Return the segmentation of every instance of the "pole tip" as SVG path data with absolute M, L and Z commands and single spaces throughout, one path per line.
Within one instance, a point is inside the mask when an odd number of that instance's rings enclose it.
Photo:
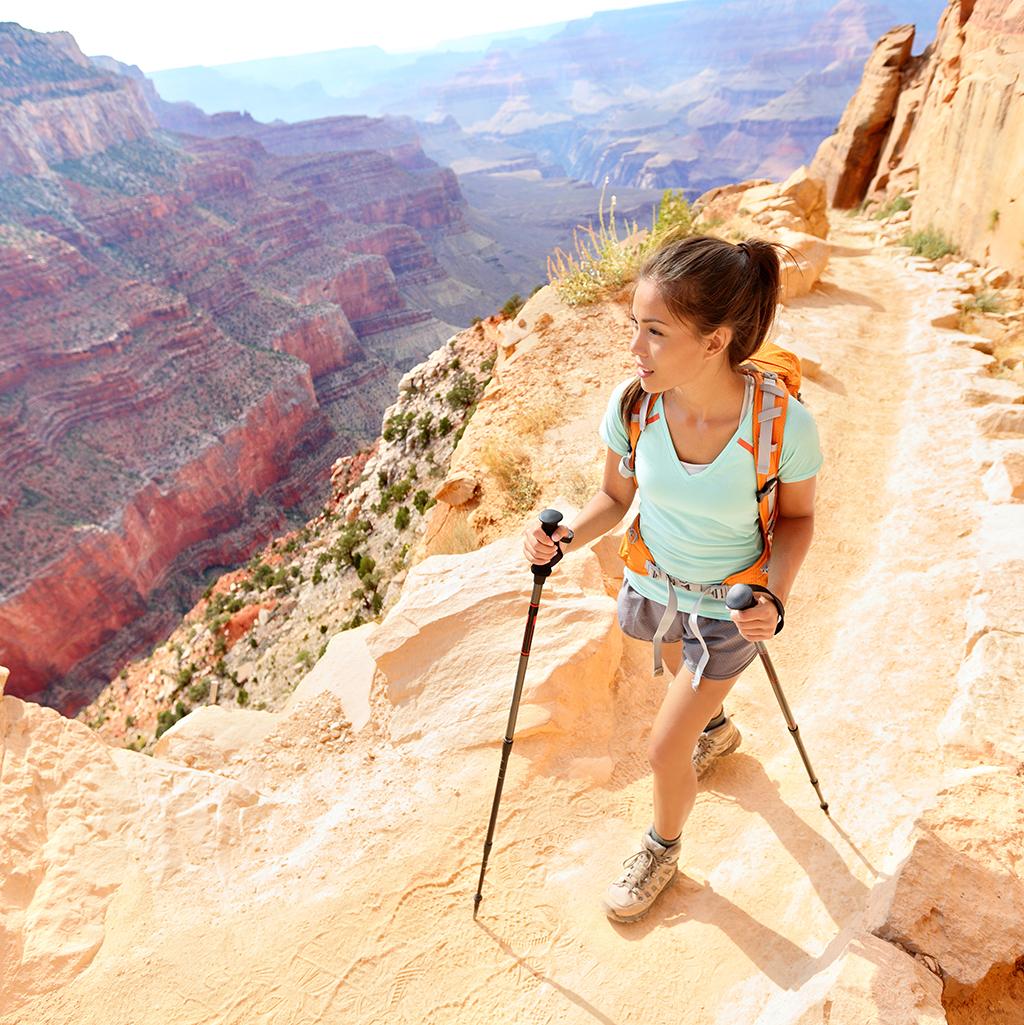
M 474 896 L 473 920 L 476 920 L 479 906 L 482 899 L 482 894 L 478 893 Z

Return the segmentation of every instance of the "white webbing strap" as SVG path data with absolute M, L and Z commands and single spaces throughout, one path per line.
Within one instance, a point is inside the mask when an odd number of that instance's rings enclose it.
M 761 375 L 762 408 L 758 416 L 759 431 L 758 444 L 758 457 L 756 471 L 759 475 L 767 476 L 770 469 L 770 458 L 772 450 L 772 437 L 773 421 L 782 415 L 782 406 L 776 404 L 776 398 L 782 398 L 783 392 L 775 383 L 775 373 L 765 372 Z
M 688 621 L 692 631 L 700 643 L 703 651 L 692 678 L 691 685 L 693 690 L 697 692 L 704 671 L 709 661 L 709 650 L 699 629 L 698 620 L 698 611 L 704 595 L 698 597 L 697 602 L 690 614 Z
M 674 587 L 669 583 L 668 588 L 668 603 L 654 635 L 653 643 L 654 676 L 659 676 L 663 674 L 664 670 L 661 657 L 661 646 L 663 638 L 673 621 L 678 608 L 677 599 Z
M 652 641 L 653 646 L 654 676 L 661 676 L 664 671 L 661 655 L 661 645 L 664 637 L 672 623 L 678 609 L 676 586 L 698 595 L 698 601 L 690 613 L 688 621 L 692 631 L 703 648 L 703 652 L 693 677 L 692 686 L 695 691 L 698 687 L 704 670 L 709 660 L 709 651 L 699 629 L 697 618 L 699 608 L 704 597 L 710 596 L 723 601 L 729 589 L 726 584 L 708 585 L 691 583 L 672 576 L 649 560 L 646 565 L 648 575 L 654 579 L 664 579 L 668 587 L 668 600 L 665 611 L 659 623 Z

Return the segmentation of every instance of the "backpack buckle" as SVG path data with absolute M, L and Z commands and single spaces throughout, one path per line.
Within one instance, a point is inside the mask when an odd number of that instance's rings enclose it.
M 763 486 L 757 489 L 755 493 L 757 501 L 760 503 L 776 487 L 779 482 L 778 477 L 772 477 L 767 480 Z

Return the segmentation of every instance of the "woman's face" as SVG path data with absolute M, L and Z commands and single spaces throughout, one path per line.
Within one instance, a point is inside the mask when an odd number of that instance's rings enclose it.
M 633 334 L 629 348 L 635 359 L 644 391 L 659 392 L 685 385 L 691 381 L 707 366 L 708 344 L 692 326 L 675 319 L 665 304 L 656 283 L 640 278 L 634 293 L 631 314 Z

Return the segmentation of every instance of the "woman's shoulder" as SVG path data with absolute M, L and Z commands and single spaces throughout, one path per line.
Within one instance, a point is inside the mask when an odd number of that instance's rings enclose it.
M 792 423 L 799 430 L 803 432 L 816 431 L 816 425 L 814 417 L 810 409 L 799 399 L 791 395 L 788 401 L 786 414 L 787 426 Z

